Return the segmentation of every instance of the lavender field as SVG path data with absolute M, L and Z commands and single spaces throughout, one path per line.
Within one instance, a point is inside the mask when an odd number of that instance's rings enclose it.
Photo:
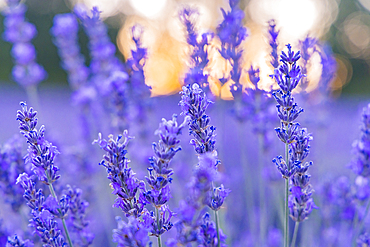
M 285 246 L 370 246 L 370 100 L 367 96 L 340 95 L 341 88 L 349 79 L 350 69 L 324 38 L 335 18 L 322 26 L 322 30 L 308 29 L 294 37 L 284 19 L 266 15 L 260 24 L 250 22 L 249 8 L 260 8 L 258 1 L 225 0 L 217 11 L 219 17 L 212 28 L 202 27 L 204 11 L 200 5 L 178 2 L 172 17 L 176 20 L 178 41 L 162 30 L 161 46 L 152 45 L 157 35 L 152 27 L 159 19 L 126 18 L 115 42 L 110 38 L 105 20 L 108 10 L 79 3 L 72 6 L 69 13 L 54 14 L 49 38 L 57 49 L 61 68 L 66 72 L 68 84 L 54 84 L 48 82 L 53 72 L 38 61 L 37 54 L 41 51 L 32 44 L 38 30 L 27 18 L 27 4 L 18 0 L 6 0 L 1 12 L 4 17 L 2 39 L 11 46 L 12 68 L 9 77 L 12 83 L 2 83 L 0 91 L 0 189 L 0 246 L 30 247 L 35 246 L 133 246 L 205 247 L 216 246 Z M 81 46 L 81 32 L 87 37 L 87 47 Z

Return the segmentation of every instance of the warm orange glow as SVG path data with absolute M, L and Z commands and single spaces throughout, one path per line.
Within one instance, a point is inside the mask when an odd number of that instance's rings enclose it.
M 148 48 L 148 58 L 145 65 L 144 70 L 146 78 L 146 84 L 152 87 L 152 96 L 169 94 L 177 92 L 180 88 L 179 76 L 183 68 L 180 51 L 183 49 L 180 42 L 171 37 L 166 30 L 162 30 L 156 26 L 156 22 L 137 17 L 131 17 L 126 21 L 124 26 L 121 29 L 117 38 L 117 42 L 119 49 L 126 58 L 131 57 L 131 51 L 134 47 L 131 34 L 131 27 L 136 24 L 142 25 L 143 31 L 143 35 L 142 40 L 143 46 Z
M 336 56 L 337 66 L 337 75 L 336 77 L 330 85 L 335 94 L 340 94 L 341 90 L 345 84 L 349 82 L 351 80 L 352 76 L 352 67 L 348 59 L 342 56 Z

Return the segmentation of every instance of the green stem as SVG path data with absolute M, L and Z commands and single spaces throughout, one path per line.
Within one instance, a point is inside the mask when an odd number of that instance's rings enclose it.
M 159 214 L 158 209 L 159 208 L 155 207 L 156 213 L 156 217 L 157 227 L 159 227 Z M 158 242 L 158 247 L 161 247 L 162 246 L 161 241 L 161 236 L 160 234 L 157 238 Z
M 219 225 L 218 211 L 214 211 L 215 213 L 216 228 L 217 232 L 217 241 L 218 239 L 217 243 L 217 247 L 220 247 L 221 245 L 220 240 Z
M 67 241 L 68 241 L 69 247 L 73 247 L 73 246 L 69 233 L 66 223 L 64 218 L 60 219 L 62 220 L 63 227 L 66 235 Z M 49 189 L 53 197 L 58 201 L 56 194 L 51 182 L 49 182 Z M 49 177 L 47 175 L 48 181 L 50 181 Z M 61 212 L 60 208 L 59 210 L 58 208 L 58 212 Z
M 296 240 L 299 226 L 299 222 L 296 222 L 295 225 L 294 230 L 293 237 L 291 245 L 291 247 L 295 247 Z
M 289 247 L 289 210 L 288 206 L 289 188 L 289 178 L 286 178 L 285 189 L 285 213 L 285 220 L 284 241 L 284 245 L 285 247 Z M 289 172 L 290 168 L 289 159 L 289 154 L 288 143 L 286 143 L 285 148 L 286 153 L 286 157 L 285 161 L 287 165 L 288 169 Z

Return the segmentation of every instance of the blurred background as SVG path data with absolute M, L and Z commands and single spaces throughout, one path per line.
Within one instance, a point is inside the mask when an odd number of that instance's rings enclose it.
M 153 86 L 153 95 L 160 95 L 174 93 L 180 89 L 181 81 L 181 76 L 185 71 L 186 65 L 182 58 L 186 52 L 186 47 L 184 31 L 178 19 L 178 12 L 181 6 L 185 4 L 196 6 L 199 10 L 199 31 L 214 30 L 223 18 L 219 7 L 228 8 L 225 0 L 199 0 L 195 1 L 173 0 L 28 0 L 24 2 L 28 7 L 26 14 L 28 20 L 36 25 L 38 32 L 37 37 L 32 41 L 38 51 L 37 58 L 38 62 L 44 66 L 48 73 L 48 79 L 40 84 L 67 85 L 67 76 L 60 66 L 60 62 L 56 48 L 53 44 L 49 31 L 53 23 L 53 18 L 56 14 L 70 12 L 76 3 L 85 3 L 87 7 L 98 6 L 102 16 L 109 29 L 109 35 L 117 47 L 117 56 L 124 60 L 130 52 L 130 36 L 127 31 L 135 23 L 139 23 L 145 27 L 144 38 L 144 46 L 149 47 L 149 59 L 146 65 L 147 84 Z M 261 67 L 261 76 L 267 76 L 270 72 L 263 69 L 265 63 L 267 68 L 268 49 L 267 44 L 267 21 L 274 18 L 280 31 L 280 49 L 287 43 L 297 44 L 299 40 L 304 39 L 308 34 L 321 40 L 326 41 L 331 45 L 338 64 L 337 78 L 332 83 L 332 88 L 336 96 L 343 95 L 365 95 L 370 94 L 369 68 L 370 64 L 370 0 L 243 0 L 240 7 L 245 10 L 245 25 L 249 30 L 249 37 L 245 45 L 245 61 L 254 63 Z M 10 77 L 13 64 L 10 54 L 11 45 L 0 38 L 0 83 L 15 84 Z M 80 39 L 82 50 L 88 62 L 87 36 L 80 30 Z M 0 0 L 0 10 L 5 7 L 5 0 Z M 3 33 L 4 26 L 0 24 L 0 33 Z M 214 75 L 213 78 L 220 78 L 220 75 Z M 4 17 L 0 15 L 1 24 Z

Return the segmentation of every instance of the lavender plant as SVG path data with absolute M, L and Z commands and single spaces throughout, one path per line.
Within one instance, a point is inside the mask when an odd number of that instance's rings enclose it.
M 285 186 L 285 212 L 284 235 L 284 246 L 289 246 L 289 211 L 293 220 L 296 221 L 295 230 L 292 242 L 293 247 L 295 244 L 299 223 L 307 218 L 307 216 L 315 206 L 311 197 L 313 191 L 309 182 L 310 176 L 306 173 L 309 167 L 313 163 L 303 163 L 309 152 L 309 142 L 312 137 L 308 135 L 306 129 L 301 129 L 299 123 L 295 122 L 297 118 L 303 111 L 294 101 L 292 92 L 304 76 L 301 71 L 301 67 L 296 63 L 300 58 L 300 52 L 293 52 L 290 44 L 287 44 L 288 54 L 282 52 L 280 61 L 284 63 L 278 67 L 272 76 L 275 80 L 281 89 L 272 94 L 277 102 L 277 110 L 281 123 L 281 127 L 275 129 L 278 137 L 285 145 L 285 160 L 281 155 L 273 160 L 283 177 L 286 181 Z M 289 189 L 291 180 L 293 186 Z
M 156 236 L 158 240 L 158 246 L 162 246 L 161 235 L 172 228 L 171 218 L 175 214 L 169 210 L 167 203 L 170 198 L 170 184 L 172 180 L 173 171 L 168 165 L 177 152 L 181 150 L 178 137 L 181 133 L 182 128 L 186 125 L 188 118 L 186 118 L 182 124 L 178 125 L 177 120 L 177 116 L 174 114 L 172 120 L 162 119 L 159 129 L 154 133 L 160 137 L 159 143 L 153 143 L 153 150 L 155 154 L 150 160 L 150 165 L 146 179 L 149 189 L 146 189 L 144 182 L 133 177 L 134 174 L 128 166 L 128 160 L 124 157 L 127 152 L 125 148 L 130 138 L 125 131 L 125 140 L 121 141 L 122 136 L 119 136 L 115 142 L 111 136 L 108 142 L 100 138 L 93 143 L 99 143 L 100 147 L 108 152 L 100 164 L 106 167 L 109 174 L 108 178 L 112 181 L 111 187 L 116 191 L 112 192 L 117 195 L 115 206 L 122 208 L 127 217 L 133 216 L 133 218 L 129 218 L 129 224 L 125 223 L 117 217 L 119 228 L 114 231 L 114 240 L 121 244 L 122 240 L 119 236 L 126 231 L 130 231 L 132 226 L 141 226 L 142 230 L 137 233 L 131 232 L 133 238 L 128 241 L 138 241 L 135 236 L 140 232 L 148 234 L 150 232 L 151 236 Z M 148 204 L 155 208 L 155 212 L 151 211 L 143 207 Z M 145 239 L 139 240 L 144 242 L 144 247 L 147 242 Z
M 370 172 L 370 161 L 369 157 L 370 153 L 370 137 L 369 133 L 370 125 L 370 104 L 363 108 L 361 130 L 361 134 L 360 139 L 356 140 L 353 144 L 353 158 L 350 167 L 356 175 L 355 184 L 355 194 L 353 195 L 356 200 L 358 205 L 356 215 L 357 216 L 354 223 L 354 227 L 355 229 L 353 238 L 354 240 L 360 235 L 363 230 L 365 220 L 370 208 L 370 191 L 368 187 Z
M 47 77 L 47 74 L 43 67 L 36 62 L 36 52 L 35 47 L 31 44 L 32 39 L 36 36 L 37 32 L 36 28 L 33 24 L 28 22 L 25 17 L 25 13 L 27 9 L 26 5 L 18 0 L 7 0 L 7 8 L 2 12 L 5 17 L 4 22 L 4 31 L 3 38 L 4 40 L 13 44 L 11 52 L 15 65 L 12 70 L 12 76 L 15 81 L 26 89 L 28 95 L 31 100 L 37 102 L 36 86 Z
M 28 145 L 28 153 L 25 158 L 25 162 L 31 164 L 33 173 L 36 175 L 37 179 L 48 186 L 50 191 L 50 196 L 46 199 L 42 189 L 36 190 L 36 184 L 27 173 L 22 173 L 17 179 L 17 183 L 21 184 L 24 190 L 23 196 L 26 200 L 28 205 L 31 209 L 32 218 L 30 222 L 38 234 L 45 245 L 58 246 L 65 246 L 64 238 L 58 228 L 57 223 L 55 218 L 61 218 L 65 236 L 70 247 L 74 246 L 66 223 L 66 217 L 69 210 L 73 203 L 71 205 L 71 195 L 63 194 L 58 200 L 53 183 L 60 179 L 59 168 L 54 163 L 54 159 L 59 153 L 56 146 L 45 139 L 45 127 L 41 126 L 39 130 L 36 129 L 38 121 L 36 117 L 37 113 L 32 107 L 28 108 L 25 102 L 21 102 L 22 110 L 17 110 L 17 119 L 19 122 L 19 128 L 22 135 L 26 138 Z M 88 239 L 84 246 L 87 246 L 91 244 L 93 237 L 90 233 Z M 78 224 L 78 218 L 71 218 L 72 223 Z M 87 224 L 81 228 L 86 228 Z
M 183 114 L 190 117 L 189 126 L 189 132 L 193 137 L 191 143 L 194 147 L 196 154 L 197 152 L 199 162 L 194 171 L 193 176 L 188 186 L 190 194 L 188 196 L 187 200 L 181 202 L 179 212 L 180 220 L 176 223 L 177 233 L 177 238 L 169 241 L 168 245 L 173 246 L 178 245 L 187 247 L 190 242 L 207 243 L 207 246 L 222 246 L 226 238 L 223 234 L 219 226 L 218 211 L 221 207 L 230 190 L 226 189 L 222 185 L 219 187 L 214 187 L 214 183 L 220 178 L 217 169 L 219 162 L 215 148 L 215 127 L 210 125 L 210 117 L 204 113 L 211 102 L 207 98 L 203 90 L 197 84 L 189 85 L 183 87 L 180 104 Z M 206 213 L 206 205 L 214 211 L 215 219 L 216 224 L 211 221 Z M 198 232 L 201 227 L 201 236 Z
M 179 13 L 180 20 L 186 28 L 187 38 L 186 36 L 187 43 L 191 46 L 190 65 L 189 63 L 190 70 L 185 76 L 184 81 L 184 85 L 197 83 L 207 92 L 207 96 L 211 94 L 208 80 L 208 74 L 204 71 L 209 62 L 208 53 L 208 48 L 213 38 L 214 34 L 210 32 L 206 32 L 200 35 L 195 27 L 197 18 L 199 14 L 196 9 L 189 7 L 184 7 Z M 201 35 L 201 39 L 197 37 Z

